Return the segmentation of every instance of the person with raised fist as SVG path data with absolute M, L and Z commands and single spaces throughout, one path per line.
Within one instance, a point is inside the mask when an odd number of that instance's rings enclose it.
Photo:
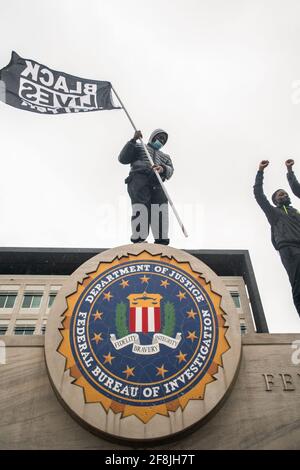
M 256 177 L 254 187 L 254 195 L 256 200 L 264 212 L 271 226 L 271 238 L 274 248 L 278 250 L 283 264 L 287 272 L 292 289 L 293 300 L 298 313 L 300 317 L 300 214 L 296 209 L 291 206 L 291 201 L 289 195 L 285 190 L 281 189 L 276 190 L 272 196 L 272 201 L 274 205 L 270 204 L 263 191 L 263 185 L 264 171 L 269 165 L 269 160 L 261 160 Z M 285 163 L 288 170 L 288 181 L 293 192 L 298 197 L 300 197 L 300 185 L 295 176 L 292 169 L 294 162 L 292 159 L 288 159 Z

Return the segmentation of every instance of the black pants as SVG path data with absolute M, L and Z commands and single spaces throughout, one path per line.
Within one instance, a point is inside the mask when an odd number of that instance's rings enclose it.
M 128 192 L 131 199 L 132 209 L 132 215 L 131 220 L 132 232 L 131 241 L 134 243 L 145 241 L 149 233 L 149 227 L 150 225 L 156 243 L 169 245 L 168 232 L 168 201 L 154 173 L 152 171 L 148 173 L 135 173 L 130 175 L 126 180 Z
M 300 317 L 300 247 L 292 246 L 287 246 L 279 250 L 281 259 L 284 266 L 288 274 L 290 282 L 292 289 L 293 300 L 296 308 Z

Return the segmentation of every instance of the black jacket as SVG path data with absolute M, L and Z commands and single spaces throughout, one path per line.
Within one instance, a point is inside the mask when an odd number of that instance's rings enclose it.
M 271 238 L 275 249 L 279 250 L 286 246 L 300 246 L 300 214 L 296 209 L 291 206 L 276 207 L 270 204 L 263 192 L 263 171 L 258 171 L 256 176 L 254 188 L 254 193 L 256 200 L 264 212 L 271 226 Z M 300 186 L 293 172 L 289 172 L 287 176 L 291 189 L 296 196 L 300 197 Z
M 125 145 L 120 154 L 118 158 L 122 164 L 131 164 L 131 169 L 130 174 L 137 172 L 145 173 L 150 175 L 154 174 L 151 169 L 151 165 L 149 161 L 145 151 L 142 145 L 136 142 L 132 139 Z M 164 170 L 161 175 L 162 180 L 170 179 L 174 171 L 174 168 L 170 156 L 166 154 L 159 150 L 155 150 L 150 144 L 147 144 L 147 148 L 151 156 L 154 163 L 155 164 L 162 166 Z M 156 182 L 156 176 L 155 179 Z
M 300 198 L 300 184 L 297 179 L 293 171 L 291 169 L 287 174 L 287 178 L 291 189 L 294 194 L 298 197 Z

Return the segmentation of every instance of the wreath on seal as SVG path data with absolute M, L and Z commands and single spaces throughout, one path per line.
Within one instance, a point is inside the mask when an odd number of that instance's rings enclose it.
M 115 322 L 116 328 L 116 332 L 119 339 L 129 334 L 127 323 L 127 305 L 123 302 L 119 302 L 116 307 L 116 318 Z M 173 303 L 168 301 L 164 305 L 164 322 L 162 332 L 164 335 L 173 337 L 175 329 L 176 320 L 175 313 L 175 308 Z

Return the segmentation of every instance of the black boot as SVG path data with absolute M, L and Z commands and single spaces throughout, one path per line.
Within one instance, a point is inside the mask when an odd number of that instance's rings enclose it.
M 154 243 L 156 244 L 169 245 L 170 241 L 170 239 L 155 239 Z

